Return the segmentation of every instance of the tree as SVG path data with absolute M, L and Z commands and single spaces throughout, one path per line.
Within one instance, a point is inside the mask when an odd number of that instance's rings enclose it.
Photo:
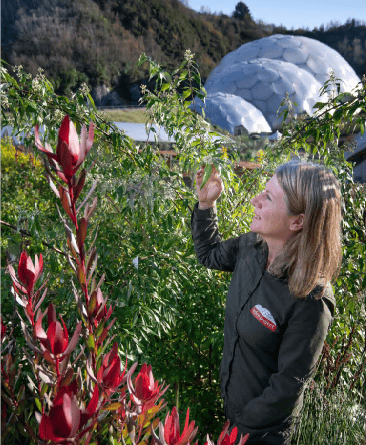
M 232 15 L 235 18 L 240 20 L 244 19 L 247 15 L 250 16 L 250 12 L 248 7 L 245 3 L 241 2 L 238 2 L 236 6 L 234 11 Z

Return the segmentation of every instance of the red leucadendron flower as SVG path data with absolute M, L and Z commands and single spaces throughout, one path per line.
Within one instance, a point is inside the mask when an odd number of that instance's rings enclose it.
M 187 410 L 186 420 L 184 429 L 181 435 L 180 433 L 179 416 L 176 407 L 173 407 L 171 414 L 169 412 L 166 417 L 164 427 L 164 439 L 167 445 L 181 445 L 190 444 L 194 438 L 197 432 L 198 427 L 194 428 L 195 422 L 193 421 L 189 424 L 189 407 Z
M 48 415 L 43 413 L 39 427 L 39 437 L 44 440 L 49 440 L 57 442 L 67 442 L 67 439 L 74 438 L 87 422 L 95 413 L 98 407 L 99 393 L 97 384 L 94 389 L 93 395 L 86 409 L 80 410 L 76 399 L 77 387 L 75 379 L 71 384 L 63 386 L 59 389 L 53 401 L 53 405 Z M 81 435 L 87 431 L 82 431 L 79 434 Z
M 11 265 L 7 266 L 10 273 L 15 291 L 20 294 L 22 293 L 30 295 L 33 291 L 36 282 L 42 273 L 43 269 L 43 258 L 41 253 L 39 257 L 36 254 L 34 265 L 32 260 L 24 250 L 21 254 L 18 266 L 18 274 L 19 282 L 16 277 L 14 269 Z
M 46 148 L 44 148 L 40 142 L 38 124 L 35 128 L 35 143 L 38 149 L 46 154 L 51 159 L 55 160 L 60 166 L 62 171 L 57 171 L 58 176 L 65 182 L 68 183 L 78 169 L 93 145 L 94 133 L 93 123 L 90 124 L 88 133 L 84 125 L 81 132 L 81 140 L 79 145 L 79 141 L 75 126 L 67 114 L 62 122 L 59 132 L 57 146 L 55 155 L 48 143 L 45 144 Z
M 153 406 L 155 402 L 158 398 L 164 394 L 168 387 L 164 388 L 161 392 L 161 384 L 160 387 L 158 381 L 154 381 L 153 374 L 151 369 L 151 365 L 144 363 L 140 371 L 135 380 L 135 386 L 133 386 L 130 374 L 127 378 L 128 388 L 130 392 L 132 400 L 138 405 L 142 405 L 146 408 Z
M 81 332 L 82 323 L 80 321 L 77 325 L 73 336 L 69 342 L 69 338 L 68 331 L 62 317 L 61 318 L 62 324 L 56 320 L 56 312 L 52 303 L 50 303 L 49 307 L 43 314 L 41 313 L 38 317 L 35 324 L 35 333 L 41 344 L 41 347 L 46 358 L 52 362 L 56 357 L 61 360 L 75 349 L 78 340 Z M 48 315 L 48 325 L 47 334 L 42 327 L 42 320 L 47 311 Z
M 5 336 L 6 332 L 6 326 L 4 325 L 2 317 L 0 316 L 1 332 L 1 342 Z
M 217 445 L 234 445 L 236 441 L 237 435 L 237 431 L 238 433 L 237 427 L 234 427 L 230 433 L 228 431 L 230 426 L 230 422 L 231 421 L 227 420 L 221 433 L 217 442 Z M 243 437 L 241 437 L 239 442 L 238 445 L 244 445 L 247 441 L 249 439 L 249 435 L 248 433 Z M 214 444 L 207 435 L 207 442 L 203 445 L 214 445 Z
M 107 310 L 106 302 L 107 300 L 103 298 L 103 296 L 102 292 L 99 287 L 96 292 L 96 300 L 95 307 L 91 315 L 94 317 L 94 323 L 97 328 L 98 324 L 102 319 L 106 321 L 110 318 L 111 315 L 113 310 L 111 305 Z
M 118 346 L 116 341 L 111 350 L 104 358 L 101 366 L 98 371 L 97 376 L 97 381 L 107 392 L 111 390 L 115 390 L 119 385 L 125 381 L 124 377 L 126 369 L 121 372 L 121 361 L 118 355 Z

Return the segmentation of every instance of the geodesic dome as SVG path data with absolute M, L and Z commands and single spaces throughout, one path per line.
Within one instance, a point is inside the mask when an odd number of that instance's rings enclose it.
M 215 69 L 210 74 L 207 80 L 216 75 L 229 66 L 246 61 L 262 58 L 273 60 L 279 60 L 294 64 L 308 72 L 322 84 L 329 78 L 331 69 L 336 77 L 342 80 L 341 85 L 341 90 L 349 92 L 354 88 L 360 80 L 352 68 L 338 52 L 326 45 L 316 40 L 301 36 L 283 35 L 278 34 L 244 44 L 236 50 L 226 55 Z
M 199 98 L 195 99 L 194 109 L 202 115 L 201 108 L 203 108 L 206 116 L 211 122 L 228 131 L 232 134 L 235 132 L 235 127 L 243 126 L 249 133 L 253 133 L 272 132 L 270 127 L 260 110 L 240 97 L 235 95 L 218 92 L 207 96 L 204 103 Z
M 354 71 L 339 53 L 318 41 L 304 37 L 296 36 L 275 35 L 244 44 L 236 50 L 226 55 L 219 64 L 210 74 L 205 84 L 205 88 L 209 96 L 220 92 L 238 96 L 260 110 L 273 131 L 277 130 L 282 124 L 282 119 L 277 116 L 278 109 L 287 92 L 292 102 L 296 102 L 298 106 L 292 109 L 292 115 L 304 112 L 311 116 L 313 112 L 313 105 L 317 102 L 328 98 L 319 96 L 319 92 L 323 84 L 329 77 L 332 70 L 336 77 L 341 79 L 341 90 L 350 92 L 360 80 Z M 220 125 L 215 119 L 215 113 L 210 111 L 212 124 Z M 235 115 L 236 111 L 228 105 L 227 112 Z M 253 124 L 249 121 L 244 126 L 250 132 L 248 128 Z
M 305 112 L 311 115 L 313 105 L 320 100 L 319 91 L 321 87 L 320 83 L 306 71 L 290 63 L 277 60 L 261 59 L 256 59 L 249 61 L 245 61 L 228 66 L 219 73 L 209 78 L 205 84 L 205 88 L 208 94 L 221 92 L 236 95 L 247 101 L 261 111 L 263 115 L 273 130 L 279 129 L 283 119 L 276 115 L 287 92 L 290 99 L 298 105 L 292 109 L 292 114 Z

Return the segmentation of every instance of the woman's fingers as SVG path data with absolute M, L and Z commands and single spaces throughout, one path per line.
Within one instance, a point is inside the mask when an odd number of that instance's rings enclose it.
M 221 178 L 219 173 L 217 169 L 212 164 L 212 172 L 204 187 L 203 187 L 201 191 L 201 186 L 204 174 L 205 168 L 203 164 L 197 172 L 196 177 L 196 182 L 197 192 L 200 196 L 207 195 L 207 193 L 211 194 L 214 189 L 216 194 L 218 190 L 220 195 L 223 187 Z

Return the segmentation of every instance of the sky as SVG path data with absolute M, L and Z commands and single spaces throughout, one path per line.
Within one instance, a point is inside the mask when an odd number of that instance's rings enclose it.
M 322 24 L 326 25 L 332 21 L 344 24 L 348 18 L 352 18 L 366 22 L 366 0 L 258 0 L 247 0 L 242 2 L 247 5 L 254 20 L 261 20 L 268 24 L 283 25 L 288 29 L 306 28 L 307 26 L 311 31 L 314 27 L 318 27 Z M 218 13 L 222 12 L 227 15 L 231 15 L 235 7 L 239 0 L 186 0 L 182 2 L 186 4 L 192 9 L 200 12 L 201 6 L 208 8 L 212 13 L 216 12 Z

